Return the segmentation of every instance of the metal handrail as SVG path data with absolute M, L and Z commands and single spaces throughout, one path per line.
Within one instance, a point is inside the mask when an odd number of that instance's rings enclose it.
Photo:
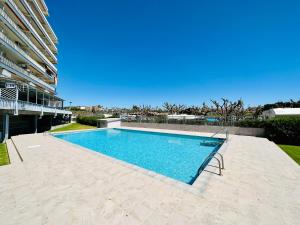
M 226 135 L 225 141 L 228 142 L 229 138 L 229 132 L 228 128 L 223 128 L 219 130 L 209 137 L 211 137 L 211 138 L 215 136 L 220 133 L 220 132 L 224 130 L 225 131 L 225 135 Z
M 227 128 L 222 128 L 216 132 L 212 135 L 209 137 L 214 137 L 215 136 L 219 133 L 224 130 L 227 130 Z
M 218 152 L 212 152 L 210 155 L 214 156 L 216 154 L 220 156 L 221 160 L 221 169 L 225 169 L 224 164 L 224 160 L 223 155 Z
M 205 160 L 202 165 L 204 165 L 205 165 L 207 161 L 208 164 L 208 160 L 213 159 L 213 158 L 217 160 L 218 164 L 219 173 L 218 175 L 222 176 L 222 168 L 220 160 L 213 155 L 209 155 Z M 198 169 L 198 175 L 200 174 L 202 170 L 204 170 L 205 166 L 203 169 L 202 166 Z

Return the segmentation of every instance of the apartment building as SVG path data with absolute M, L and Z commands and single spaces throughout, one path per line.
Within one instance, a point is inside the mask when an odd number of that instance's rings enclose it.
M 57 61 L 57 44 L 58 40 L 51 26 L 47 20 L 48 10 L 44 0 L 0 0 L 0 114 L 1 138 L 5 139 L 12 135 L 23 133 L 37 132 L 41 132 L 50 128 L 54 121 L 58 121 L 70 116 L 71 112 L 64 109 L 63 100 L 56 95 L 56 87 L 58 80 L 58 72 L 56 67 Z

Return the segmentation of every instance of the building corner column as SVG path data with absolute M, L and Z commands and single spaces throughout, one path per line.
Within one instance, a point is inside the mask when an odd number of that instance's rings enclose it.
M 53 120 L 53 116 L 51 114 L 50 119 L 50 131 L 52 129 L 52 125 L 53 121 L 51 120 Z
M 7 140 L 9 137 L 9 115 L 8 113 L 4 113 L 3 116 L 3 131 L 2 138 L 3 142 Z
M 37 133 L 38 117 L 38 115 L 34 115 L 34 133 Z

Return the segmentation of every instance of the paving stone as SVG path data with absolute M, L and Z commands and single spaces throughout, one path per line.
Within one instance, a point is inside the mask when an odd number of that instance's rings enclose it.
M 37 134 L 29 134 L 12 137 L 24 160 L 23 164 L 17 161 L 9 166 L 0 167 L 0 225 L 21 224 L 73 224 L 127 224 L 131 225 L 140 224 L 146 225 L 187 224 L 216 224 L 229 225 L 236 224 L 251 225 L 255 224 L 294 225 L 300 221 L 300 167 L 273 143 L 264 138 L 260 138 L 232 135 L 227 147 L 224 151 L 225 169 L 222 177 L 208 172 L 203 172 L 192 186 L 181 184 L 174 180 L 165 177 L 111 158 L 76 146 L 47 135 Z M 195 135 L 210 135 L 206 133 L 188 132 L 180 132 L 176 132 Z M 41 145 L 34 149 L 28 149 L 29 145 Z

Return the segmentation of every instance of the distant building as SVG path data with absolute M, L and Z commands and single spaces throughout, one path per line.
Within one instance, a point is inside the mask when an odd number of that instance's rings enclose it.
M 185 120 L 191 120 L 201 118 L 201 116 L 192 115 L 184 114 L 174 114 L 170 115 L 167 115 L 167 118 L 170 119 Z
M 112 117 L 114 115 L 112 114 L 105 113 L 102 115 L 106 118 Z
M 23 133 L 40 132 L 51 128 L 52 122 L 66 116 L 72 113 L 64 109 L 63 100 L 56 95 L 56 87 L 58 79 L 56 64 L 57 62 L 57 38 L 51 26 L 47 20 L 48 10 L 44 0 L 7 0 L 5 1 L 0 1 L 0 83 L 0 119 L 1 135 L 0 139 L 7 139 L 9 136 Z
M 262 114 L 263 118 L 269 119 L 267 118 L 272 118 L 280 116 L 300 116 L 300 108 L 273 108 L 275 109 L 270 109 L 265 111 L 264 110 Z

